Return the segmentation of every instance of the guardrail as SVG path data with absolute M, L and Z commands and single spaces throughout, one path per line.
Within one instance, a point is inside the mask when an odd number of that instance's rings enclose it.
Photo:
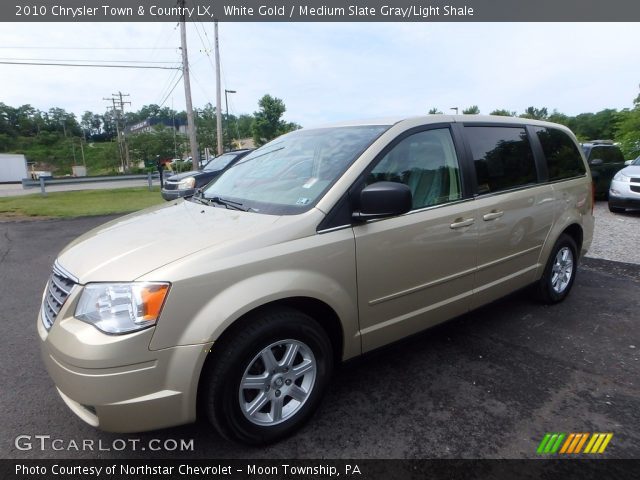
M 37 180 L 29 179 L 22 179 L 22 184 L 23 188 L 29 188 L 40 187 L 41 193 L 46 196 L 46 186 L 90 183 L 103 182 L 108 182 L 134 180 L 147 180 L 150 191 L 151 190 L 154 178 L 159 180 L 159 173 L 148 173 L 146 174 L 108 176 L 82 177 L 64 177 L 60 178 L 46 177 L 41 177 Z

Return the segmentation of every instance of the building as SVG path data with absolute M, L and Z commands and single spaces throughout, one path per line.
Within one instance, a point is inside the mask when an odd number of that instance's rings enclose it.
M 29 178 L 26 159 L 24 155 L 20 154 L 0 154 L 0 183 L 7 182 L 21 182 L 23 178 Z

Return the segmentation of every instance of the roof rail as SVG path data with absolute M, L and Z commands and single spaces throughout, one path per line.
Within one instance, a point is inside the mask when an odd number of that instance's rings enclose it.
M 585 143 L 597 145 L 612 145 L 615 143 L 611 140 L 603 140 L 597 139 L 599 140 L 590 140 L 585 142 Z

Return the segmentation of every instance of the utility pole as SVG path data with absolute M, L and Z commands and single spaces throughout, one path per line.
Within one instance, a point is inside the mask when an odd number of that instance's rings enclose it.
M 124 173 L 124 158 L 121 145 L 121 140 L 119 124 L 119 116 L 117 112 L 117 109 L 115 105 L 115 99 L 111 98 L 104 98 L 103 96 L 103 100 L 108 101 L 112 101 L 113 105 L 112 107 L 107 107 L 108 111 L 110 109 L 113 113 L 115 121 L 117 136 L 118 153 L 120 166 Z
M 194 120 L 190 82 L 188 57 L 186 31 L 185 14 L 182 13 L 180 23 L 181 41 L 181 45 L 183 68 L 183 80 L 185 91 L 185 95 L 187 115 L 187 124 L 192 160 L 192 170 L 199 170 L 199 156 L 196 135 L 196 127 Z M 185 0 L 179 0 L 179 5 L 184 13 Z
M 215 56 L 216 78 L 216 112 L 217 134 L 217 152 L 220 156 L 223 152 L 222 125 L 221 106 L 221 91 L 220 70 L 220 66 L 218 26 L 218 22 L 214 21 L 214 48 Z
M 112 106 L 111 108 L 114 113 L 116 125 L 120 162 L 123 172 L 130 167 L 129 152 L 124 131 L 125 125 L 120 126 L 121 118 L 123 118 L 124 109 L 124 105 L 127 104 L 131 105 L 131 102 L 126 102 L 122 99 L 130 94 L 124 94 L 120 91 L 116 94 L 112 94 L 112 97 L 108 98 L 103 98 L 103 100 L 112 102 Z
M 229 124 L 229 116 L 228 103 L 228 99 L 227 94 L 230 93 L 238 93 L 234 90 L 229 90 L 225 89 L 225 101 L 226 113 L 225 130 L 227 134 L 229 140 L 229 144 L 231 148 L 231 143 Z

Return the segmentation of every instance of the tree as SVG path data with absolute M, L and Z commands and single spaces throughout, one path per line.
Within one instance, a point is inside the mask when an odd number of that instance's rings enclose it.
M 443 112 L 438 110 L 438 108 L 436 107 L 432 108 L 428 111 L 428 114 L 432 115 L 433 114 L 443 114 Z
M 561 124 L 567 126 L 571 128 L 572 118 L 564 114 L 559 112 L 555 109 L 554 109 L 550 115 L 547 118 L 548 121 Z
M 154 159 L 158 156 L 163 159 L 168 158 L 173 158 L 176 150 L 176 141 L 178 150 L 182 150 L 182 146 L 186 141 L 186 137 L 181 134 L 174 135 L 173 128 L 168 128 L 161 124 L 159 124 L 153 127 L 153 131 L 136 134 L 128 137 L 129 147 L 132 158 L 137 161 L 149 161 Z
M 622 150 L 627 158 L 634 158 L 640 155 L 640 94 L 634 101 L 634 105 L 633 109 L 626 109 L 618 113 L 617 118 L 616 135 L 616 139 L 620 144 Z
M 102 132 L 102 128 L 103 120 L 100 115 L 89 111 L 85 111 L 81 118 L 80 124 L 85 136 L 90 137 L 99 136 Z
M 252 136 L 252 127 L 254 120 L 254 116 L 247 114 L 241 114 L 237 119 L 236 126 L 237 130 L 236 135 L 240 138 L 246 138 Z
M 519 116 L 522 118 L 535 119 L 539 120 L 543 120 L 547 119 L 548 115 L 548 111 L 546 107 L 543 107 L 539 109 L 531 106 L 526 109 L 524 113 Z
M 490 111 L 490 115 L 501 116 L 510 116 L 514 117 L 517 116 L 517 112 L 504 109 L 497 109 L 491 112 Z
M 478 106 L 477 105 L 474 105 L 462 110 L 462 113 L 465 114 L 480 114 L 480 110 Z
M 284 102 L 280 99 L 266 94 L 259 101 L 260 110 L 254 113 L 254 121 L 252 125 L 252 133 L 255 145 L 259 146 L 280 135 L 299 128 L 298 124 L 286 122 L 280 119 L 286 110 Z

